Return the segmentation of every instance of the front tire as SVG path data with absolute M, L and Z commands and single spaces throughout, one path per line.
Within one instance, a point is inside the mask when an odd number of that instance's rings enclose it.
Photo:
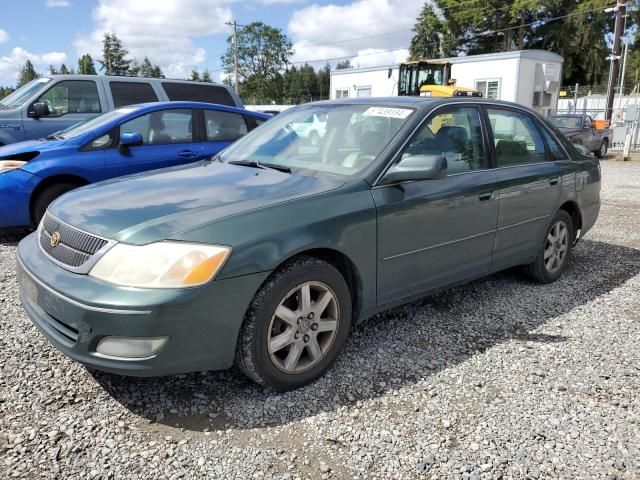
M 40 222 L 50 204 L 61 195 L 78 187 L 78 185 L 70 183 L 59 183 L 48 186 L 38 193 L 33 202 L 31 211 L 32 221 L 34 226 L 37 226 Z
M 345 343 L 350 328 L 352 312 L 351 295 L 346 281 L 337 269 L 327 262 L 311 257 L 303 256 L 290 261 L 274 272 L 255 296 L 247 312 L 241 329 L 236 352 L 236 365 L 250 378 L 260 384 L 270 386 L 277 390 L 282 391 L 298 388 L 315 380 L 329 369 Z
M 559 279 L 566 270 L 572 247 L 575 236 L 573 223 L 570 215 L 565 210 L 559 210 L 553 218 L 547 230 L 543 241 L 542 241 L 535 259 L 527 268 L 530 276 L 535 280 L 541 283 L 551 283 Z

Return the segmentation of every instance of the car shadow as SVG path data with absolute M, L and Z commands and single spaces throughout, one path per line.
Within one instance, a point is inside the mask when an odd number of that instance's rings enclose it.
M 640 250 L 584 239 L 576 248 L 570 265 L 564 276 L 554 284 L 542 285 L 531 282 L 515 268 L 377 315 L 355 328 L 333 368 L 313 384 L 294 391 L 279 393 L 252 383 L 234 368 L 228 371 L 199 373 L 145 379 L 124 377 L 93 371 L 94 378 L 112 397 L 134 413 L 154 423 L 196 431 L 206 431 L 231 428 L 242 429 L 285 424 L 363 401 L 374 399 L 394 390 L 417 383 L 430 376 L 467 360 L 502 342 L 516 342 L 526 348 L 535 348 L 535 344 L 571 341 L 560 332 L 551 334 L 534 331 L 546 323 L 598 299 L 640 273 Z
M 29 234 L 32 230 L 22 228 L 18 229 L 13 228 L 11 229 L 0 229 L 0 246 L 15 246 L 23 238 Z

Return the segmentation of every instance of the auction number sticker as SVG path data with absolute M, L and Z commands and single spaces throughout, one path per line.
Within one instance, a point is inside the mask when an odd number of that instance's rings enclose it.
M 391 118 L 404 119 L 408 117 L 413 111 L 412 109 L 399 108 L 385 107 L 369 107 L 363 114 L 363 116 L 375 116 Z

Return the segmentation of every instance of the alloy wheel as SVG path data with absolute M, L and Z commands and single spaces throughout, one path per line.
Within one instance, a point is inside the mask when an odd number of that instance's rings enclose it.
M 337 333 L 340 319 L 340 310 L 336 295 L 328 286 L 320 282 L 305 282 L 291 290 L 281 301 L 273 314 L 268 331 L 268 349 L 271 360 L 278 369 L 286 373 L 301 373 L 315 366 L 326 354 L 331 348 Z
M 559 221 L 554 224 L 550 230 L 545 243 L 544 258 L 544 263 L 546 270 L 550 273 L 556 273 L 564 264 L 569 247 L 568 229 L 566 224 L 562 221 Z

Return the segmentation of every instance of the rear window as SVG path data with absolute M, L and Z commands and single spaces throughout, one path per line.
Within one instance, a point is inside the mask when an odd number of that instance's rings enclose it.
M 149 83 L 135 82 L 110 82 L 110 86 L 115 108 L 134 104 L 150 102 L 157 102 L 158 99 L 152 87 Z
M 218 86 L 204 83 L 202 84 L 177 83 L 169 82 L 162 82 L 162 85 L 170 101 L 194 101 L 219 104 L 231 106 L 235 106 L 235 102 L 225 87 Z

